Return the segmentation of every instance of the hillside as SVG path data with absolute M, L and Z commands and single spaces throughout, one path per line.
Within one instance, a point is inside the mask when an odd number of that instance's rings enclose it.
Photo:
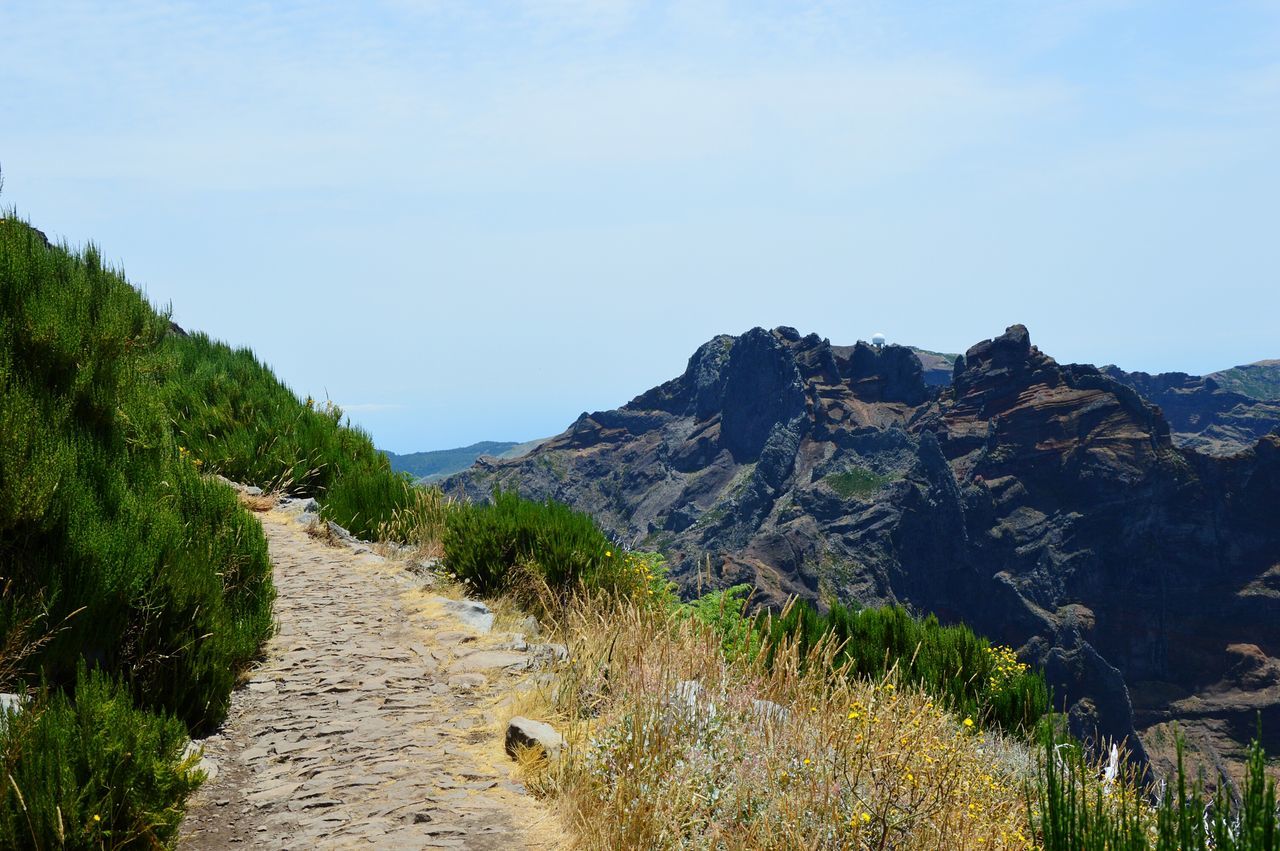
M 787 328 L 714 338 L 693 354 L 685 373 L 616 410 L 588 414 L 522 460 L 482 463 L 446 481 L 446 491 L 481 500 L 497 485 L 563 501 L 590 513 L 621 540 L 665 552 L 686 594 L 707 581 L 718 587 L 749 582 L 774 606 L 793 594 L 803 598 L 903 604 L 971 625 L 1044 667 L 1079 736 L 1114 735 L 1164 757 L 1165 725 L 1176 720 L 1206 754 L 1240 764 L 1259 711 L 1274 751 L 1280 726 L 1279 587 L 1280 533 L 1269 508 L 1280 498 L 1280 433 L 1270 431 L 1242 453 L 1222 459 L 1175 445 L 1167 419 L 1131 388 L 1091 366 L 1061 365 L 1031 345 L 1026 329 L 1016 326 L 1000 337 L 977 344 L 957 361 L 952 387 L 930 392 L 918 356 L 904 347 L 837 346 Z
M 1213 373 L 1206 377 L 1213 379 L 1224 390 L 1238 393 L 1259 400 L 1280 400 L 1280 360 L 1264 360 L 1251 364 L 1239 366 Z
M 233 687 L 273 630 L 271 565 L 261 527 L 216 472 L 264 488 L 316 496 L 324 515 L 368 534 L 408 517 L 417 498 L 360 431 L 343 426 L 341 410 L 298 398 L 247 350 L 236 350 L 176 327 L 89 246 L 81 252 L 50 244 L 41 232 L 10 215 L 0 219 L 0 515 L 0 689 L 15 715 L 0 717 L 0 757 L 9 782 L 0 794 L 0 845 L 7 847 L 106 847 L 155 847 L 173 842 L 185 796 L 199 783 L 195 762 L 182 754 L 189 735 L 214 730 L 226 715 Z
M 481 441 L 465 447 L 400 454 L 382 450 L 394 471 L 405 473 L 424 484 L 433 483 L 468 468 L 481 456 L 491 456 L 504 459 L 516 458 L 528 453 L 542 441 L 537 440 L 525 442 Z
M 1080 746 L 1053 732 L 1045 674 L 960 623 L 951 627 L 894 606 L 861 609 L 824 601 L 753 617 L 744 607 L 747 585 L 680 600 L 662 556 L 628 549 L 570 506 L 489 491 L 492 501 L 448 502 L 437 489 L 415 489 L 334 406 L 298 398 L 252 355 L 176 327 L 90 249 L 51 246 L 34 228 L 0 219 L 0 563 L 4 570 L 0 611 L 0 757 L 7 784 L 0 796 L 0 845 L 6 848 L 161 848 L 175 845 L 190 793 L 204 783 L 181 834 L 184 847 L 398 844 L 493 847 L 684 848 L 1008 847 L 1068 851 L 1122 827 L 1137 851 L 1162 828 L 1227 830 L 1230 801 L 1166 796 L 1149 807 L 1102 807 L 1065 826 L 1058 814 L 1075 788 L 1136 802 L 1139 778 L 1122 772 L 1102 781 Z M 912 429 L 955 413 L 955 400 L 926 385 L 919 362 L 909 350 L 826 346 L 788 331 L 757 331 L 704 346 L 687 374 L 631 403 L 640 413 L 583 417 L 595 424 L 531 449 L 537 458 L 480 461 L 485 469 L 526 464 L 563 482 L 566 445 L 623 445 L 652 422 L 704 414 L 730 463 L 749 470 L 716 528 L 737 535 L 759 517 L 759 482 L 780 484 L 806 463 L 808 380 L 832 364 L 844 388 L 825 386 L 824 435 L 868 438 L 867 457 L 879 446 L 867 421 L 887 422 L 902 474 L 843 463 L 819 481 L 836 496 L 856 502 L 900 480 L 934 501 L 900 506 L 918 540 L 943 548 L 956 530 L 927 513 L 955 493 L 935 431 Z M 961 403 L 1018 371 L 1018 356 L 1051 384 L 1056 366 L 1017 330 L 971 350 L 954 370 Z M 1254 745 L 1239 818 L 1274 832 L 1274 787 L 1266 791 L 1262 750 Z M 1273 497 L 1273 468 L 1241 456 L 1228 461 L 1250 477 L 1249 499 Z M 1238 682 L 1265 688 L 1272 667 L 1260 649 L 1242 648 Z M 1049 676 L 1098 666 L 1079 639 L 1066 658 L 1049 657 Z M 966 414 L 935 429 L 949 441 L 966 439 Z M 1265 607 L 1275 584 L 1266 576 L 1246 590 Z M 698 577 L 723 587 L 727 560 Z M 1128 437 L 1133 424 L 1115 421 L 1105 435 Z M 645 466 L 633 452 L 622 456 L 628 475 Z M 1129 399 L 1122 411 L 1159 416 Z M 1072 387 L 1097 377 L 1067 370 Z M 496 612 L 464 592 L 497 599 Z M 798 433 L 790 471 L 779 472 Z

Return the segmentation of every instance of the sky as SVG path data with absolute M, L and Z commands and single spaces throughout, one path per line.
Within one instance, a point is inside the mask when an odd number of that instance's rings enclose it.
M 717 334 L 786 324 L 844 345 L 882 331 L 893 342 L 958 352 L 1018 321 L 1057 360 L 1201 373 L 1280 354 L 1280 2 L 900 0 L 645 3 L 626 0 L 289 2 L 0 2 L 0 204 L 75 247 L 92 241 L 179 324 L 254 350 L 296 392 L 336 401 L 385 448 L 404 452 L 558 434 L 581 412 L 613 408 L 681 371 L 695 347 Z

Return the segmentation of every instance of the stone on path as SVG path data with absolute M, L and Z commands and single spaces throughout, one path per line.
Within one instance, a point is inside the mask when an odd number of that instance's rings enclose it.
M 521 749 L 540 748 L 544 755 L 551 756 L 557 755 L 564 745 L 563 737 L 553 728 L 545 723 L 521 717 L 513 717 L 508 723 L 505 744 L 506 753 L 514 759 Z
M 443 598 L 437 598 L 443 601 L 444 607 L 466 625 L 483 634 L 490 633 L 495 617 L 485 604 L 477 601 L 467 600 L 450 600 Z

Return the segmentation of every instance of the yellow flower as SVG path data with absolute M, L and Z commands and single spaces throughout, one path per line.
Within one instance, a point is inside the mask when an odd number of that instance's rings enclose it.
M 861 819 L 863 823 L 869 823 L 871 817 L 869 813 L 863 812 L 861 815 Z
M 806 765 L 810 765 L 811 764 L 811 760 L 809 758 L 805 758 L 802 762 Z
M 101 817 L 98 813 L 93 816 L 93 820 L 96 822 L 100 822 L 101 821 Z
M 972 728 L 974 725 L 974 721 L 970 718 L 966 717 L 963 722 L 963 725 L 968 728 Z
M 612 552 L 610 551 L 606 551 L 605 556 L 611 558 L 612 556 Z

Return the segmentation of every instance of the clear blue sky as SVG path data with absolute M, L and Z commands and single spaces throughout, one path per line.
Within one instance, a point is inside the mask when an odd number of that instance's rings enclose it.
M 50 234 L 77 244 L 92 239 L 180 323 L 253 348 L 297 391 L 335 399 L 386 448 L 402 451 L 556 434 L 581 411 L 613 407 L 680 371 L 693 348 L 716 333 L 787 324 L 847 343 L 882 329 L 891 340 L 955 352 L 1021 321 L 1044 350 L 1063 361 L 1114 362 L 1131 369 L 1203 372 L 1280 353 L 1280 2 L 920 2 L 634 3 L 621 0 L 491 3 L 443 0 L 312 3 L 113 2 L 107 3 L 0 2 L 0 162 L 7 180 L 3 200 Z

